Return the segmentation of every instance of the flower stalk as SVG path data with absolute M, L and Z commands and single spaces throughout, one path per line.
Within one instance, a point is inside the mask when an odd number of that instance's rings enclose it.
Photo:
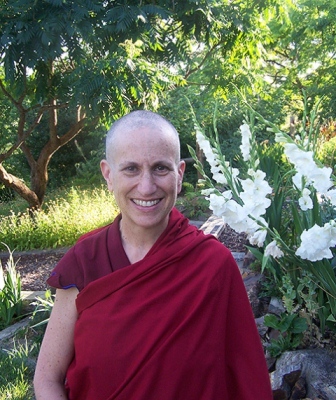
M 215 137 L 207 137 L 193 113 L 197 141 L 209 164 L 212 176 L 207 176 L 194 151 L 189 148 L 198 170 L 203 178 L 202 183 L 206 188 L 202 191 L 210 203 L 210 209 L 234 230 L 240 233 L 245 232 L 251 245 L 250 250 L 260 259 L 263 269 L 268 269 L 280 283 L 285 274 L 290 275 L 293 281 L 297 281 L 306 270 L 314 277 L 319 293 L 320 307 L 328 310 L 328 315 L 324 318 L 320 312 L 320 318 L 331 321 L 336 320 L 336 277 L 332 262 L 336 262 L 336 221 L 332 218 L 327 221 L 322 221 L 322 209 L 327 203 L 332 210 L 336 211 L 336 179 L 331 169 L 322 165 L 315 157 L 318 142 L 317 105 L 311 113 L 309 121 L 306 114 L 299 136 L 293 138 L 284 132 L 277 126 L 249 107 L 249 115 L 240 127 L 242 140 L 240 147 L 242 162 L 239 170 L 226 160 L 221 150 L 218 131 L 216 125 L 216 111 L 214 115 L 214 127 Z M 284 173 L 279 166 L 280 160 L 273 160 L 264 156 L 262 146 L 257 143 L 254 120 L 262 121 L 274 135 L 274 141 L 280 150 L 279 157 L 287 159 L 287 168 Z M 298 290 L 296 299 L 299 303 L 303 301 Z

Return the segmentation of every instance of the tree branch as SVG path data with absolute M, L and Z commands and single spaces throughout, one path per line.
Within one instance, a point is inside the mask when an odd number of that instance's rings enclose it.
M 40 204 L 37 195 L 30 189 L 25 184 L 22 180 L 18 178 L 13 175 L 8 173 L 0 162 L 0 181 L 7 187 L 11 188 L 27 201 L 30 207 L 36 206 Z
M 7 90 L 5 87 L 2 79 L 0 79 L 0 87 L 5 96 L 15 105 L 15 107 L 19 109 L 22 108 L 22 103 L 20 103 L 17 101 L 15 99 Z
M 220 45 L 224 43 L 224 39 L 216 44 L 211 48 L 209 50 L 205 55 L 200 63 L 194 68 L 187 71 L 184 77 L 186 79 L 192 74 L 199 70 L 205 63 L 206 61 Z

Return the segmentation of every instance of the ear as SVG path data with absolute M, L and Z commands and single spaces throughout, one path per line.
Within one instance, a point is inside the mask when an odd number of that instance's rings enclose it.
M 111 168 L 108 163 L 107 160 L 103 160 L 100 162 L 100 166 L 102 174 L 107 183 L 107 186 L 110 192 L 114 191 L 113 190 L 112 177 Z
M 182 187 L 183 176 L 185 171 L 186 165 L 185 161 L 180 161 L 178 167 L 178 187 L 177 185 L 178 193 L 182 192 L 181 191 Z

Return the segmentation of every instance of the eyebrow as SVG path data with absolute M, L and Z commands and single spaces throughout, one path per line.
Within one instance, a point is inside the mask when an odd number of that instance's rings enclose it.
M 153 162 L 150 167 L 154 167 L 158 165 L 164 165 L 171 166 L 171 167 L 175 165 L 175 162 L 173 161 L 164 160 L 160 160 Z M 140 164 L 134 161 L 124 161 L 117 165 L 121 169 L 130 166 L 134 166 L 136 167 L 140 165 Z

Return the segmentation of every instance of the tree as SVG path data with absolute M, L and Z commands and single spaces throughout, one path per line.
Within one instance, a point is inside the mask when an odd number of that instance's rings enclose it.
M 135 107 L 154 106 L 160 93 L 170 87 L 187 83 L 193 73 L 203 70 L 214 54 L 226 55 L 250 25 L 248 18 L 258 12 L 252 1 L 247 9 L 244 1 L 224 1 L 190 0 L 183 2 L 157 1 L 129 1 L 125 2 L 85 0 L 80 2 L 65 0 L 2 0 L 0 4 L 0 67 L 4 73 L 0 78 L 0 91 L 16 110 L 18 129 L 10 131 L 10 144 L 0 150 L 0 181 L 12 188 L 26 200 L 30 207 L 38 208 L 42 206 L 48 180 L 48 165 L 53 154 L 79 134 L 86 125 L 93 129 L 99 120 L 109 123 L 114 118 Z M 31 170 L 30 185 L 22 180 L 18 174 L 11 173 L 5 168 L 5 164 L 16 151 L 22 151 Z M 38 154 L 34 154 L 34 141 L 28 141 L 42 120 L 46 120 L 48 127 L 48 138 Z M 58 122 L 61 114 L 72 115 L 72 123 L 61 135 Z M 198 54 L 195 50 L 199 42 L 207 50 Z
M 320 97 L 325 96 L 323 115 L 327 117 L 336 113 L 336 106 L 335 87 L 336 57 L 334 41 L 336 26 L 335 20 L 336 0 L 301 0 L 280 2 L 269 8 L 263 18 L 265 28 L 260 39 L 262 43 L 262 51 L 259 58 L 259 64 L 264 67 L 258 71 L 259 86 L 263 92 L 274 97 L 287 98 L 287 108 L 290 113 L 301 113 L 303 108 L 303 91 L 306 92 L 310 109 Z

